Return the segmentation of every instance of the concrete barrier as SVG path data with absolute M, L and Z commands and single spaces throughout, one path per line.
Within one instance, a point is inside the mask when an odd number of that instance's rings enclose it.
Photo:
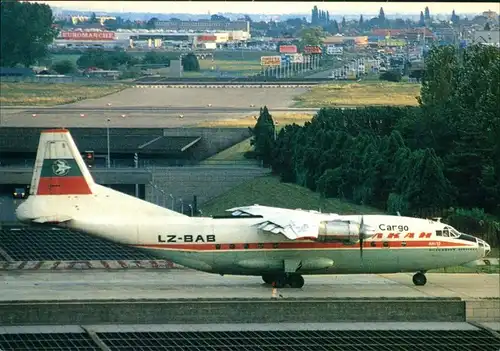
M 169 261 L 159 260 L 136 260 L 132 261 L 128 260 L 98 260 L 92 261 L 18 261 L 0 262 L 0 271 L 19 270 L 47 270 L 51 271 L 55 270 L 59 271 L 66 270 L 77 270 L 100 269 L 112 270 L 123 269 L 187 269 L 184 267 Z
M 480 323 L 485 323 L 500 322 L 500 299 L 496 298 L 490 299 L 484 299 L 466 300 L 466 315 L 467 321 L 470 321 Z
M 43 325 L 108 324 L 160 324 L 164 323 L 177 324 L 238 323 L 307 323 L 368 322 L 465 322 L 465 302 L 457 298 L 375 299 L 320 299 L 308 298 L 307 300 L 286 298 L 278 300 L 266 299 L 229 299 L 141 300 L 57 301 L 4 301 L 0 303 L 0 325 Z

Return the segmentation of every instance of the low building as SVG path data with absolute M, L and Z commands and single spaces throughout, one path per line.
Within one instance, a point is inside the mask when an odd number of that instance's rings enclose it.
M 241 31 L 250 32 L 250 22 L 242 20 L 235 21 L 215 20 L 182 21 L 180 20 L 161 20 L 157 21 L 155 25 L 157 29 L 171 30 L 182 31 L 180 30 L 189 31 Z

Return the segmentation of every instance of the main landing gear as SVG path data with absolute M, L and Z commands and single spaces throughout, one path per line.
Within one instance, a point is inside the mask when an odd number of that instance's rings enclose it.
M 413 276 L 412 280 L 415 286 L 423 286 L 426 284 L 427 280 L 426 275 L 425 277 L 425 272 L 418 272 Z
M 304 279 L 300 274 L 294 273 L 282 273 L 280 274 L 268 274 L 262 276 L 263 281 L 267 284 L 273 285 L 277 288 L 283 288 L 288 285 L 292 288 L 302 288 L 304 284 Z

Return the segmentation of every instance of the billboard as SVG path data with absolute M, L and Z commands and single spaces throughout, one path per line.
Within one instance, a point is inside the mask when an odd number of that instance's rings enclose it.
M 212 42 L 217 40 L 217 36 L 215 35 L 201 35 L 197 36 L 197 41 L 207 41 Z
M 280 66 L 281 64 L 281 56 L 262 56 L 261 59 L 261 66 Z
M 330 55 L 342 55 L 343 53 L 343 47 L 337 47 L 332 45 L 328 45 L 330 46 L 327 46 L 327 54 Z
M 60 36 L 62 39 L 69 40 L 115 40 L 117 35 L 113 32 L 71 32 L 63 31 Z
M 290 62 L 293 63 L 303 63 L 304 61 L 304 59 L 303 54 L 299 53 L 295 53 L 297 54 L 288 55 L 290 56 Z
M 317 46 L 305 46 L 303 51 L 304 51 L 305 54 L 321 54 L 322 52 L 322 51 L 321 47 Z
M 288 53 L 290 54 L 297 53 L 297 46 L 295 45 L 280 45 L 279 48 L 279 52 L 282 53 Z

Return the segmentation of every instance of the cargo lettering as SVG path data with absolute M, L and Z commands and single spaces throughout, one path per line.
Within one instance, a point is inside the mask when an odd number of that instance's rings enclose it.
M 161 243 L 194 243 L 215 242 L 216 240 L 215 235 L 179 235 L 181 236 L 174 235 L 168 234 L 170 235 L 158 235 L 158 242 Z
M 409 230 L 409 227 L 406 225 L 392 225 L 380 224 L 379 227 L 380 230 L 385 231 L 396 231 L 400 233 Z

